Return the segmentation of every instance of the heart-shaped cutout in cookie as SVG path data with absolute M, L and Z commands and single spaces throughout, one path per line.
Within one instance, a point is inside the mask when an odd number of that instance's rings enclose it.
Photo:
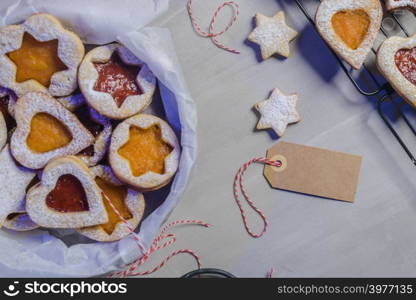
M 383 13 L 382 7 L 379 0 L 346 0 L 342 1 L 336 0 L 322 0 L 316 15 L 316 24 L 319 32 L 323 38 L 333 50 L 354 68 L 360 69 L 372 47 L 380 29 Z
M 340 11 L 335 14 L 332 18 L 332 25 L 336 33 L 343 41 L 347 46 L 353 50 L 356 50 L 361 44 L 365 37 L 368 32 L 369 27 L 371 22 L 370 18 L 367 13 L 363 10 L 359 9 L 360 10 L 350 10 Z
M 39 92 L 34 92 L 26 94 L 17 101 L 15 108 L 15 117 L 17 124 L 16 128 L 11 139 L 11 147 L 12 153 L 16 160 L 24 166 L 29 168 L 36 169 L 44 167 L 51 159 L 68 155 L 75 155 L 92 144 L 95 139 L 91 132 L 80 122 L 74 114 L 69 111 L 57 101 L 49 95 Z
M 41 182 L 27 192 L 27 202 L 26 206 L 27 212 L 33 221 L 43 227 L 56 228 L 78 228 L 97 225 L 105 223 L 109 220 L 102 198 L 102 192 L 94 179 L 94 174 L 90 172 L 86 164 L 74 155 L 55 159 L 46 166 L 42 174 Z
M 89 209 L 88 203 L 85 191 L 80 181 L 74 176 L 70 174 L 66 174 L 59 177 L 59 178 L 54 189 L 48 194 L 46 198 L 46 202 L 47 206 L 57 211 L 62 212 L 73 212 L 88 211 Z
M 408 38 L 404 38 L 396 36 L 386 39 L 380 47 L 377 53 L 377 65 L 380 71 L 385 77 L 396 91 L 400 95 L 412 105 L 416 107 L 416 35 Z

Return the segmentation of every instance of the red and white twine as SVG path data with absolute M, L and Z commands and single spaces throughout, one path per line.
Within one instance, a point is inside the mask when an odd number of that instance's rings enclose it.
M 238 170 L 234 180 L 233 189 L 235 199 L 241 213 L 243 223 L 249 235 L 255 238 L 258 238 L 262 236 L 267 232 L 268 226 L 268 222 L 267 218 L 263 212 L 258 208 L 250 198 L 244 186 L 243 177 L 249 166 L 254 163 L 260 163 L 269 165 L 277 167 L 281 167 L 282 165 L 281 161 L 272 160 L 262 157 L 260 158 L 254 158 L 247 162 Z M 239 191 L 240 189 L 244 198 L 248 204 L 261 218 L 264 224 L 263 229 L 260 233 L 253 232 L 248 224 L 246 213 L 242 205 L 239 195 L 240 195 Z
M 213 16 L 210 22 L 208 31 L 204 31 L 199 24 L 193 13 L 192 4 L 193 0 L 189 0 L 187 6 L 188 12 L 192 25 L 194 29 L 200 36 L 204 37 L 211 38 L 212 42 L 218 47 L 222 49 L 236 54 L 240 54 L 240 51 L 229 47 L 220 42 L 217 38 L 227 32 L 234 24 L 237 21 L 240 11 L 239 5 L 233 1 L 229 1 L 225 2 L 218 7 Z M 215 25 L 217 18 L 219 14 L 223 8 L 230 6 L 233 10 L 233 16 L 229 24 L 221 31 L 215 32 Z
M 153 268 L 145 271 L 135 271 L 146 262 L 153 253 L 161 249 L 168 247 L 176 242 L 176 237 L 171 233 L 165 233 L 171 228 L 178 225 L 197 225 L 205 227 L 209 227 L 212 225 L 199 220 L 181 220 L 175 221 L 164 226 L 160 233 L 153 241 L 149 249 L 146 251 L 143 245 L 142 245 L 138 236 L 134 231 L 130 224 L 121 214 L 116 208 L 108 197 L 104 193 L 104 197 L 110 206 L 127 227 L 129 231 L 132 235 L 140 251 L 143 255 L 135 261 L 125 266 L 125 270 L 112 273 L 109 277 L 115 277 L 140 276 L 147 275 L 155 272 L 162 268 L 166 263 L 176 255 L 185 253 L 191 255 L 196 261 L 198 268 L 201 268 L 200 258 L 192 249 L 181 249 L 173 252 L 162 260 L 163 261 Z

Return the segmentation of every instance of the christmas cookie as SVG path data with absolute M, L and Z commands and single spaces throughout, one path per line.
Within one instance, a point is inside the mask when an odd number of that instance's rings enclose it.
M 261 116 L 259 121 L 257 125 L 257 129 L 267 129 L 271 128 L 280 136 L 282 136 L 288 124 L 296 123 L 301 120 L 300 116 L 296 109 L 298 98 L 297 94 L 287 95 L 283 94 L 280 90 L 276 88 L 273 91 L 269 99 L 265 100 L 255 104 L 255 107 L 259 112 Z
M 290 53 L 289 42 L 297 36 L 297 32 L 286 24 L 284 11 L 280 11 L 274 17 L 268 17 L 259 13 L 256 14 L 256 23 L 257 27 L 251 33 L 248 38 L 251 41 L 260 45 L 262 57 L 264 60 L 275 54 L 278 54 L 285 57 L 289 57 Z
M 415 11 L 416 9 L 416 1 L 414 0 L 386 0 L 386 6 L 388 10 L 392 10 L 404 8 L 402 9 L 410 9 Z
M 117 126 L 112 135 L 109 153 L 110 164 L 117 177 L 122 181 L 142 191 L 148 191 L 157 189 L 169 183 L 177 170 L 180 152 L 179 144 L 174 132 L 166 122 L 159 118 L 151 115 L 139 114 L 124 121 Z
M 137 58 L 124 47 L 118 44 L 110 44 L 93 49 L 87 54 L 81 64 L 79 71 L 79 86 L 88 103 L 101 114 L 109 118 L 116 119 L 124 119 L 143 111 L 150 103 L 155 90 L 156 82 L 155 77 L 146 64 Z
M 82 161 L 76 157 L 72 156 L 58 158 L 50 162 L 43 171 L 40 183 L 28 190 L 26 208 L 29 215 L 33 221 L 43 227 L 56 228 L 78 228 L 106 223 L 109 219 L 102 199 L 101 190 L 95 181 L 94 175 Z
M 323 38 L 333 50 L 354 68 L 359 70 L 364 62 L 373 45 L 378 33 L 380 29 L 383 13 L 382 7 L 379 0 L 346 0 L 342 1 L 336 0 L 322 0 L 316 15 L 316 22 L 318 30 Z
M 11 151 L 16 160 L 23 165 L 29 168 L 38 169 L 44 167 L 51 159 L 62 156 L 76 154 L 94 143 L 94 137 L 89 130 L 84 127 L 77 117 L 65 108 L 49 95 L 39 92 L 31 92 L 18 99 L 15 109 L 15 115 L 17 126 L 11 138 Z
M 24 206 L 26 190 L 36 174 L 34 171 L 18 166 L 11 155 L 9 146 L 5 146 L 0 153 L 0 204 L 1 202 L 0 211 L 0 228 L 3 224 L 9 215 L 16 212 L 24 211 Z
M 48 92 L 54 96 L 65 96 L 71 94 L 77 87 L 77 69 L 84 55 L 84 47 L 78 36 L 62 27 L 61 23 L 54 17 L 48 14 L 41 13 L 30 16 L 23 24 L 6 26 L 0 29 L 0 86 L 8 88 L 14 91 L 19 97 L 29 92 L 35 91 Z
M 93 109 L 89 107 L 85 106 L 81 106 L 81 107 L 74 112 L 74 113 L 82 124 L 88 129 L 95 139 L 94 143 L 90 146 L 80 152 L 77 156 L 82 160 L 89 166 L 94 166 L 103 159 L 105 155 L 109 145 L 112 132 L 112 126 L 109 120 L 105 117 L 99 114 Z
M 104 224 L 78 229 L 78 232 L 94 240 L 104 242 L 109 242 L 119 240 L 129 235 L 130 231 L 128 227 L 119 216 L 118 213 L 122 216 L 124 220 L 128 222 L 130 228 L 134 230 L 138 225 L 142 218 L 144 211 L 145 203 L 143 195 L 141 193 L 129 188 L 118 180 L 112 172 L 110 167 L 101 165 L 90 169 L 95 176 L 95 180 L 98 186 L 100 187 L 105 198 L 103 201 L 110 220 Z M 108 201 L 112 203 L 118 212 L 114 211 Z
M 395 90 L 400 95 L 411 104 L 416 107 L 416 35 L 409 38 L 404 38 L 396 36 L 386 39 L 380 47 L 377 54 L 377 65 L 380 71 L 390 83 Z

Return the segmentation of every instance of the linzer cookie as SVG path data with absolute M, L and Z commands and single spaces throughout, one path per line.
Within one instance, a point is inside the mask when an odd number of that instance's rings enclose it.
M 397 93 L 414 106 L 416 106 L 416 35 L 409 38 L 404 38 L 396 36 L 386 39 L 380 47 L 377 56 L 377 64 L 380 71 L 390 83 Z
M 142 191 L 148 191 L 158 189 L 169 183 L 178 168 L 178 164 L 180 152 L 179 144 L 174 132 L 166 122 L 159 118 L 151 115 L 139 114 L 124 121 L 117 126 L 112 135 L 109 153 L 110 164 L 117 177 L 122 181 Z
M 99 114 L 93 109 L 87 106 L 83 106 L 74 111 L 74 113 L 78 119 L 90 132 L 94 137 L 95 140 L 93 144 L 80 152 L 77 156 L 82 160 L 89 166 L 94 166 L 103 159 L 105 155 L 109 145 L 112 132 L 112 126 L 109 120 L 105 117 Z
M 103 195 L 106 199 L 103 200 L 109 219 L 107 223 L 90 227 L 81 228 L 76 231 L 96 241 L 109 242 L 119 240 L 129 235 L 130 231 L 128 227 L 119 216 L 118 213 L 127 221 L 131 229 L 135 229 L 141 220 L 144 212 L 145 203 L 143 195 L 141 193 L 129 188 L 118 180 L 112 172 L 110 167 L 100 165 L 90 169 L 95 176 L 95 180 L 98 186 L 101 188 Z M 111 201 L 118 212 L 114 211 L 110 204 L 106 201 Z
M 410 9 L 414 11 L 416 11 L 416 1 L 414 0 L 386 0 L 386 6 L 388 10 L 403 9 Z
M 116 119 L 124 119 L 143 111 L 151 102 L 155 89 L 156 81 L 155 77 L 146 64 L 137 58 L 124 47 L 118 44 L 112 44 L 104 46 L 98 47 L 90 51 L 85 57 L 81 64 L 79 71 L 79 86 L 89 105 L 90 105 L 101 114 L 109 118 Z
M 13 213 L 24 211 L 24 207 L 26 190 L 36 174 L 34 171 L 18 166 L 14 160 L 10 152 L 9 146 L 6 146 L 0 151 L 0 192 L 1 190 L 0 199 L 0 227 L 2 226 L 8 216 Z
M 30 189 L 27 194 L 26 210 L 33 221 L 43 227 L 56 228 L 78 228 L 106 223 L 109 219 L 103 202 L 101 190 L 95 181 L 94 175 L 82 161 L 76 157 L 72 156 L 58 158 L 50 162 L 43 171 L 40 183 Z
M 17 161 L 26 167 L 36 169 L 44 167 L 51 159 L 62 156 L 76 154 L 94 143 L 94 137 L 71 112 L 66 109 L 49 95 L 39 92 L 31 92 L 18 99 L 15 110 L 15 115 L 17 126 L 11 138 L 11 150 L 13 155 Z
M 383 13 L 382 7 L 379 0 L 322 0 L 316 15 L 316 22 L 318 30 L 323 38 L 333 50 L 355 69 L 360 69 L 372 47 L 380 29 Z
M 28 92 L 36 91 L 47 92 L 54 96 L 65 96 L 71 94 L 77 87 L 77 69 L 84 55 L 84 47 L 81 41 L 77 35 L 65 29 L 57 19 L 49 14 L 41 13 L 32 15 L 23 24 L 6 26 L 0 29 L 0 86 L 6 87 L 14 91 L 19 97 Z

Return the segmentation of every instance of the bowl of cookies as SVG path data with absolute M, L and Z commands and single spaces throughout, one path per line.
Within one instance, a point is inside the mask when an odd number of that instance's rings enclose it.
M 87 36 L 71 31 L 83 21 L 91 23 L 89 11 L 65 18 L 65 24 L 44 6 L 46 12 L 22 13 L 20 21 L 0 27 L 0 185 L 2 205 L 0 209 L 0 242 L 7 256 L 0 257 L 0 264 L 27 275 L 74 276 L 92 276 L 112 271 L 140 256 L 130 231 L 136 230 L 144 247 L 149 245 L 162 224 L 177 202 L 184 189 L 195 158 L 195 110 L 174 55 L 167 50 L 172 46 L 168 30 L 159 28 L 129 31 L 122 35 L 107 35 L 108 44 Z M 127 7 L 117 13 L 116 21 L 126 12 Z M 58 10 L 64 14 L 65 5 Z M 99 33 L 106 29 L 97 27 Z M 155 56 L 156 47 L 159 57 Z

